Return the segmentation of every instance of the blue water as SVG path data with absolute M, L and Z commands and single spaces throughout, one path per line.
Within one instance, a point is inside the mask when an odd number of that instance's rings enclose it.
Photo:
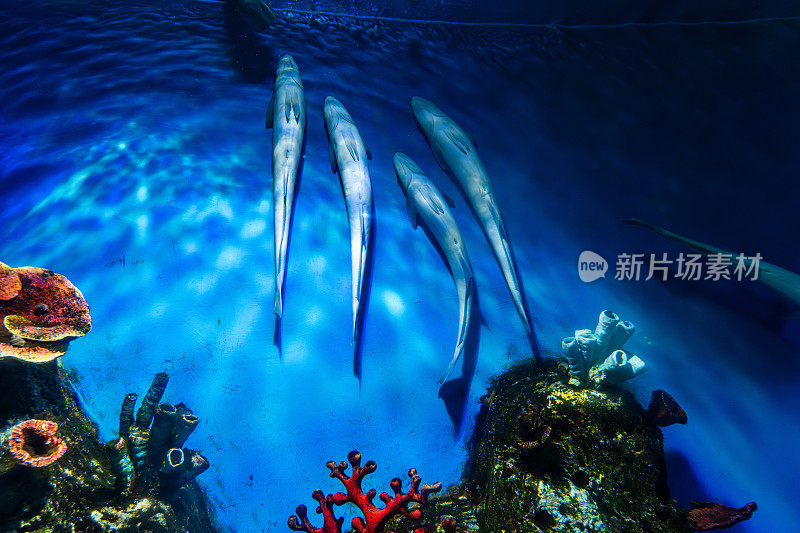
M 682 251 L 653 234 L 618 223 L 620 218 L 639 217 L 721 247 L 763 255 L 766 260 L 800 273 L 796 241 L 800 126 L 800 79 L 790 64 L 800 51 L 800 23 L 793 19 L 732 24 L 642 25 L 604 28 L 469 26 L 383 21 L 287 12 L 265 35 L 254 36 L 229 8 L 217 2 L 0 1 L 0 260 L 13 266 L 44 266 L 64 274 L 81 289 L 91 307 L 94 329 L 62 358 L 105 438 L 113 438 L 121 399 L 129 390 L 144 393 L 154 373 L 165 369 L 171 377 L 165 400 L 186 402 L 203 420 L 187 445 L 205 453 L 213 467 L 201 477 L 226 527 L 236 531 L 285 531 L 286 518 L 317 489 L 338 489 L 323 464 L 356 448 L 380 465 L 372 484 L 379 489 L 413 465 L 427 482 L 457 482 L 471 421 L 490 376 L 532 353 L 491 250 L 455 186 L 437 167 L 409 111 L 410 97 L 420 95 L 437 103 L 470 133 L 490 174 L 511 238 L 536 333 L 544 351 L 554 353 L 571 330 L 593 326 L 601 309 L 612 308 L 639 327 L 629 346 L 651 365 L 648 373 L 627 384 L 644 404 L 657 387 L 669 391 L 689 413 L 689 425 L 664 429 L 672 495 L 685 507 L 691 499 L 739 506 L 756 499 L 760 511 L 739 532 L 789 531 L 800 519 L 797 506 L 800 428 L 796 413 L 800 351 L 797 322 L 776 319 L 788 310 L 777 296 L 750 283 L 672 283 L 602 280 L 586 285 L 577 278 L 577 255 L 588 248 L 612 260 L 618 253 Z M 397 149 L 412 155 L 451 198 L 475 270 L 484 321 L 462 429 L 458 432 L 438 392 L 438 378 L 451 356 L 457 330 L 457 301 L 448 271 L 422 231 L 412 231 L 390 159 Z M 371 299 L 364 323 L 362 380 L 352 376 L 349 230 L 339 180 L 330 171 L 320 108 L 329 93 L 346 104 L 370 149 L 376 223 Z M 271 133 L 263 130 L 274 65 L 281 52 L 290 52 L 301 68 L 308 105 L 306 148 L 291 234 L 280 353 L 273 343 L 273 263 L 270 165 Z M 692 21 L 721 20 L 712 13 L 693 14 Z

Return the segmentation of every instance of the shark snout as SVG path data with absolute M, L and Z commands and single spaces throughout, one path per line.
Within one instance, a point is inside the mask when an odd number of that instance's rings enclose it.
M 407 190 L 415 173 L 421 173 L 419 166 L 408 156 L 402 153 L 398 152 L 394 154 L 393 160 L 396 176 L 401 187 L 404 191 Z
M 416 96 L 414 96 L 411 101 L 412 110 L 417 119 L 420 120 L 424 119 L 427 115 L 434 115 L 441 114 L 441 111 L 431 102 L 423 98 Z
M 287 53 L 283 53 L 279 59 L 279 64 L 278 69 L 296 69 L 298 68 L 296 64 L 291 55 Z
M 326 113 L 335 109 L 343 106 L 335 97 L 331 96 L 327 96 L 324 103 L 324 108 Z

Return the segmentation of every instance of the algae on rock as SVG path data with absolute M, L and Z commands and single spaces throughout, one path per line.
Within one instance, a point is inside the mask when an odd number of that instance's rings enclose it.
M 68 446 L 66 453 L 51 465 L 40 468 L 19 465 L 8 451 L 7 442 L 0 442 L 0 531 L 56 533 L 67 532 L 99 533 L 103 531 L 171 532 L 216 533 L 219 529 L 214 520 L 212 510 L 202 489 L 194 482 L 168 495 L 154 495 L 142 493 L 121 493 L 118 470 L 113 460 L 113 450 L 100 441 L 97 426 L 85 413 L 59 361 L 35 365 L 12 359 L 0 360 L 0 429 L 12 426 L 21 419 L 35 418 L 55 421 L 58 425 L 58 433 Z
M 611 388 L 599 390 L 569 384 L 569 376 L 539 371 L 532 363 L 517 365 L 494 379 L 482 401 L 470 445 L 470 456 L 461 482 L 425 507 L 426 526 L 433 532 L 443 516 L 456 516 L 457 531 L 478 531 L 490 533 L 608 533 L 689 532 L 685 514 L 668 495 L 662 431 L 648 419 L 646 412 L 629 391 Z

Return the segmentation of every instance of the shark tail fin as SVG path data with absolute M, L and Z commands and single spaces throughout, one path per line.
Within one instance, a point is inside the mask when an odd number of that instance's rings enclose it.
M 465 345 L 461 344 L 457 346 L 453 357 L 442 375 L 439 380 L 439 383 L 442 384 L 446 381 L 449 375 L 457 362 L 460 358 L 463 353 Z

